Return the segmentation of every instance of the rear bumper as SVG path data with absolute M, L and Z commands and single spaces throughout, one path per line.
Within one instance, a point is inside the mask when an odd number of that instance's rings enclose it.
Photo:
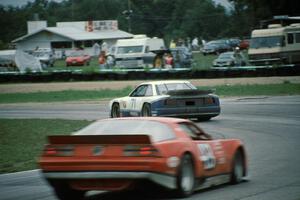
M 203 116 L 214 117 L 219 115 L 220 113 L 220 106 L 209 106 L 207 107 L 200 107 L 190 108 L 186 107 L 180 108 L 157 108 L 157 109 L 152 111 L 152 116 L 162 116 L 181 117 L 199 117 Z
M 139 180 L 141 179 L 148 180 L 155 183 L 160 185 L 169 189 L 175 189 L 176 187 L 176 177 L 170 175 L 151 172 L 116 172 L 112 171 L 98 172 L 47 172 L 43 172 L 44 177 L 48 180 L 62 179 L 65 180 L 75 180 L 96 179 L 120 179 Z

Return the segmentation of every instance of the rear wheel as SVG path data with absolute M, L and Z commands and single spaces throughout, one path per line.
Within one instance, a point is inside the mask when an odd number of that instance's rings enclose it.
M 201 116 L 196 118 L 198 119 L 196 120 L 201 121 L 208 121 L 212 118 L 208 116 Z
M 143 108 L 142 109 L 142 116 L 147 117 L 147 116 L 151 116 L 152 115 L 151 112 L 151 108 L 150 104 L 144 104 Z
M 231 182 L 234 184 L 240 183 L 241 182 L 244 175 L 244 169 L 245 171 L 244 164 L 244 158 L 242 153 L 239 149 L 239 151 L 237 151 L 234 157 L 232 171 L 231 178 Z
M 194 190 L 195 179 L 194 174 L 194 169 L 191 156 L 187 154 L 185 154 L 182 159 L 180 165 L 177 177 L 177 193 L 178 197 L 186 197 L 192 194 Z
M 61 185 L 59 186 L 54 186 L 54 190 L 57 197 L 61 200 L 83 200 L 85 195 L 85 192 L 87 191 L 75 190 L 66 185 Z
M 111 111 L 111 116 L 112 118 L 116 118 L 120 117 L 120 107 L 118 103 L 113 103 Z

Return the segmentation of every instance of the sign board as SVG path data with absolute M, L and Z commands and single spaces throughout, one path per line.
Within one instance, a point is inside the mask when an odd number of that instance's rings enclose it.
M 116 20 L 103 20 L 101 21 L 87 21 L 69 22 L 57 22 L 57 27 L 71 27 L 75 28 L 89 32 L 94 32 L 106 30 L 118 30 L 118 21 Z
M 105 20 L 103 21 L 87 21 L 86 24 L 86 28 L 85 30 L 90 32 L 95 31 L 112 30 L 118 30 L 118 21 L 114 20 Z

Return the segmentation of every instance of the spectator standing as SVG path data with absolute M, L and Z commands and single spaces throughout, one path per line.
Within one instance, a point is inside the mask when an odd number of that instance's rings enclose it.
M 98 56 L 100 53 L 101 47 L 100 46 L 97 42 L 95 43 L 94 43 L 93 47 L 92 47 L 94 51 L 94 56 Z
M 192 49 L 194 50 L 198 50 L 199 46 L 199 42 L 197 37 L 195 37 L 192 41 Z
M 172 39 L 170 43 L 169 49 L 170 48 L 176 48 L 176 44 L 173 39 Z
M 99 60 L 99 65 L 100 69 L 106 69 L 106 55 L 105 51 L 101 51 L 99 57 L 98 62 Z
M 187 37 L 186 42 L 186 46 L 190 51 L 191 49 L 191 39 L 188 37 Z
M 106 42 L 104 41 L 101 46 L 101 51 L 104 51 L 106 54 L 108 51 L 108 46 Z
M 165 68 L 170 69 L 172 69 L 174 64 L 174 62 L 173 57 L 171 53 L 167 53 L 165 57 L 164 56 L 165 64 Z

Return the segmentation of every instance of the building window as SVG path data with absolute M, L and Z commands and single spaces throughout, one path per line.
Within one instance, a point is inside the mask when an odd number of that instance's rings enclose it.
M 288 44 L 293 44 L 294 42 L 294 37 L 293 33 L 288 33 Z
M 72 48 L 72 42 L 51 42 L 51 47 L 55 49 Z
M 87 40 L 85 41 L 84 42 L 84 47 L 92 47 L 93 45 L 93 41 L 91 40 Z
M 74 44 L 75 44 L 75 48 L 83 48 L 84 46 L 83 41 L 75 41 Z
M 295 36 L 295 41 L 296 43 L 300 43 L 300 33 L 296 33 Z

